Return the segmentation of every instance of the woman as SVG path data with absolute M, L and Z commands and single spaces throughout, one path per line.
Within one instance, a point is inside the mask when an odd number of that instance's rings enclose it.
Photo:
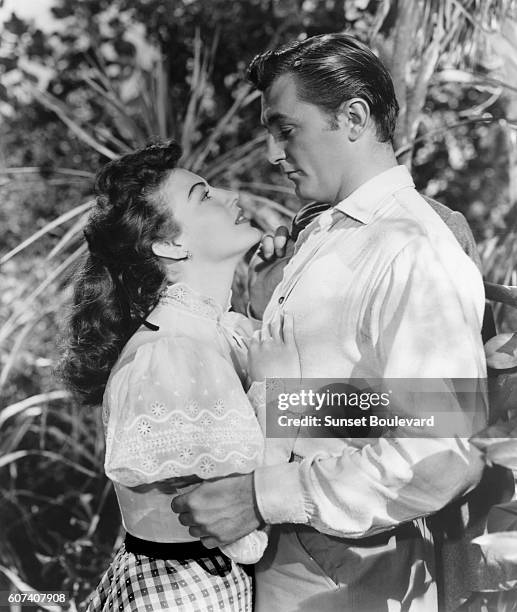
M 106 437 L 105 473 L 114 482 L 127 538 L 89 602 L 88 611 L 162 609 L 251 611 L 251 586 L 249 577 L 234 560 L 256 561 L 265 547 L 265 535 L 257 531 L 225 549 L 232 559 L 219 550 L 208 550 L 182 526 L 170 508 L 171 494 L 202 479 L 252 471 L 262 460 L 263 436 L 243 387 L 246 377 L 246 346 L 240 335 L 251 333 L 245 317 L 228 312 L 231 285 L 237 262 L 261 237 L 243 215 L 234 192 L 208 186 L 202 178 L 176 166 L 182 152 L 174 142 L 149 146 L 110 163 L 99 172 L 96 183 L 97 201 L 85 231 L 90 253 L 75 286 L 70 346 L 63 364 L 64 377 L 89 405 L 103 404 L 103 420 Z M 276 343 L 269 338 L 254 356 L 255 375 L 261 377 L 272 367 L 278 376 L 296 376 L 299 371 L 297 352 L 275 333 Z

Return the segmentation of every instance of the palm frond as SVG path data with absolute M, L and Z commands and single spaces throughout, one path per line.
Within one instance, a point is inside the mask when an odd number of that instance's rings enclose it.
M 119 96 L 112 86 L 111 81 L 102 78 L 101 72 L 96 66 L 92 71 L 92 76 L 88 75 L 83 76 L 85 82 L 91 89 L 99 94 L 112 108 L 115 111 L 113 115 L 117 124 L 117 126 L 120 132 L 130 138 L 136 139 L 137 142 L 145 142 L 145 137 L 138 124 L 127 111 L 127 106 L 122 103 Z M 97 81 L 103 83 L 104 87 L 100 85 Z
M 29 593 L 40 594 L 40 592 L 32 587 L 20 577 L 17 573 L 2 565 L 0 565 L 0 571 L 9 581 L 16 591 Z M 48 612 L 59 612 L 64 611 L 66 607 L 53 604 L 49 604 L 45 603 L 45 598 L 42 594 L 39 599 L 40 603 L 37 605 Z M 66 608 L 70 612 L 77 612 L 77 608 L 74 601 L 70 601 Z M 12 612 L 14 612 L 14 608 L 11 607 Z
M 256 91 L 250 94 L 251 85 L 246 84 L 238 95 L 232 106 L 218 122 L 207 141 L 199 152 L 193 152 L 192 157 L 195 155 L 195 159 L 189 159 L 187 163 L 191 168 L 193 172 L 199 171 L 203 166 L 207 157 L 211 152 L 214 145 L 224 133 L 231 120 L 237 113 L 240 109 L 244 107 L 255 99 L 260 96 L 260 92 Z
M 30 293 L 24 297 L 23 302 L 14 310 L 0 329 L 0 345 L 20 326 L 28 322 L 34 315 L 34 305 L 39 297 L 55 282 L 59 280 L 64 273 L 82 256 L 86 253 L 87 249 L 86 244 L 81 244 L 81 246 L 74 251 L 61 263 L 48 273 L 45 279 Z M 54 305 L 56 309 L 61 305 L 56 301 Z
M 9 465 L 17 462 L 27 457 L 35 456 L 42 457 L 58 462 L 62 463 L 78 472 L 95 479 L 99 479 L 101 477 L 99 473 L 91 470 L 76 462 L 68 459 L 65 457 L 55 452 L 44 450 L 20 450 L 3 455 L 0 459 L 0 469 Z
M 261 156 L 263 155 L 262 146 L 266 141 L 266 133 L 261 133 L 250 140 L 236 147 L 231 148 L 229 151 L 220 155 L 212 161 L 206 163 L 204 171 L 205 178 L 210 181 L 218 176 L 235 170 L 234 165 L 250 158 L 254 152 L 258 151 Z
M 89 209 L 93 205 L 93 201 L 89 200 L 88 202 L 75 207 L 48 223 L 43 227 L 3 256 L 0 259 L 0 266 L 4 264 L 29 246 L 48 233 Z
M 39 313 L 38 316 L 33 318 L 27 322 L 23 328 L 17 335 L 13 346 L 7 355 L 7 359 L 0 373 L 0 392 L 7 381 L 10 372 L 17 358 L 20 351 L 28 336 L 33 330 L 35 326 L 42 318 L 48 314 L 49 310 L 45 310 Z M 1 417 L 0 419 L 0 425 L 1 423 Z
M 82 230 L 86 224 L 90 212 L 87 213 L 82 215 L 67 231 L 45 257 L 46 261 L 50 261 L 68 247 L 75 240 L 82 234 Z
M 49 110 L 53 111 L 70 130 L 75 135 L 86 144 L 99 153 L 109 159 L 115 159 L 117 156 L 116 152 L 108 148 L 98 141 L 90 134 L 74 119 L 70 118 L 62 103 L 54 96 L 48 93 L 40 91 L 36 88 L 32 88 L 32 92 L 35 98 L 44 106 Z
M 0 174 L 15 175 L 13 176 L 24 175 L 22 176 L 33 174 L 41 175 L 41 167 L 37 166 L 33 166 L 31 167 L 0 167 Z M 93 172 L 85 171 L 69 168 L 62 168 L 58 167 L 56 168 L 52 168 L 52 174 L 62 174 L 66 176 L 89 179 L 93 179 L 95 175 Z
M 194 139 L 199 121 L 200 117 L 199 110 L 207 92 L 207 85 L 209 78 L 210 67 L 212 64 L 209 57 L 209 53 L 215 53 L 215 48 L 213 45 L 211 50 L 203 50 L 199 29 L 196 29 L 195 35 L 193 43 L 194 48 L 193 65 L 191 77 L 190 95 L 187 107 L 183 119 L 183 123 L 181 139 L 181 144 L 183 151 L 183 161 L 187 167 L 191 167 L 193 151 L 195 144 Z
M 69 391 L 59 390 L 38 394 L 27 398 L 21 401 L 6 407 L 0 412 L 0 427 L 4 425 L 7 420 L 21 414 L 31 408 L 39 407 L 50 402 L 66 399 L 70 397 Z

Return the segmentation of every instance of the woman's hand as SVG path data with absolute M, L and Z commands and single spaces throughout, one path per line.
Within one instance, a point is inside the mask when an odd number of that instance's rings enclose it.
M 268 378 L 301 378 L 301 370 L 298 350 L 295 339 L 293 314 L 283 313 L 279 318 L 273 321 L 265 328 L 254 335 L 249 344 L 248 361 L 249 374 L 252 381 L 258 381 Z
M 289 237 L 289 230 L 284 226 L 280 226 L 276 231 L 274 236 L 270 234 L 264 234 L 260 245 L 250 262 L 248 268 L 248 287 L 250 314 L 255 318 L 262 319 L 263 314 L 274 290 L 282 278 L 284 268 L 294 251 L 294 243 Z

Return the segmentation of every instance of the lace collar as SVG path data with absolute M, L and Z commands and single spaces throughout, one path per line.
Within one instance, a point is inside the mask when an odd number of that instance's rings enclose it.
M 160 302 L 170 304 L 188 311 L 193 314 L 216 321 L 219 321 L 224 314 L 228 311 L 231 305 L 231 291 L 228 300 L 226 310 L 223 310 L 219 304 L 212 298 L 201 294 L 197 292 L 185 283 L 180 282 L 168 286 L 162 293 L 160 298 Z

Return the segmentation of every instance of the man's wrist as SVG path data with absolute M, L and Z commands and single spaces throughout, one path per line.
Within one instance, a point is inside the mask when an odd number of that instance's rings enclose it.
M 259 530 L 265 527 L 266 523 L 260 511 L 259 506 L 257 502 L 257 498 L 255 486 L 255 475 L 253 472 L 251 475 L 251 485 L 253 504 L 254 509 L 256 516 L 259 521 Z

